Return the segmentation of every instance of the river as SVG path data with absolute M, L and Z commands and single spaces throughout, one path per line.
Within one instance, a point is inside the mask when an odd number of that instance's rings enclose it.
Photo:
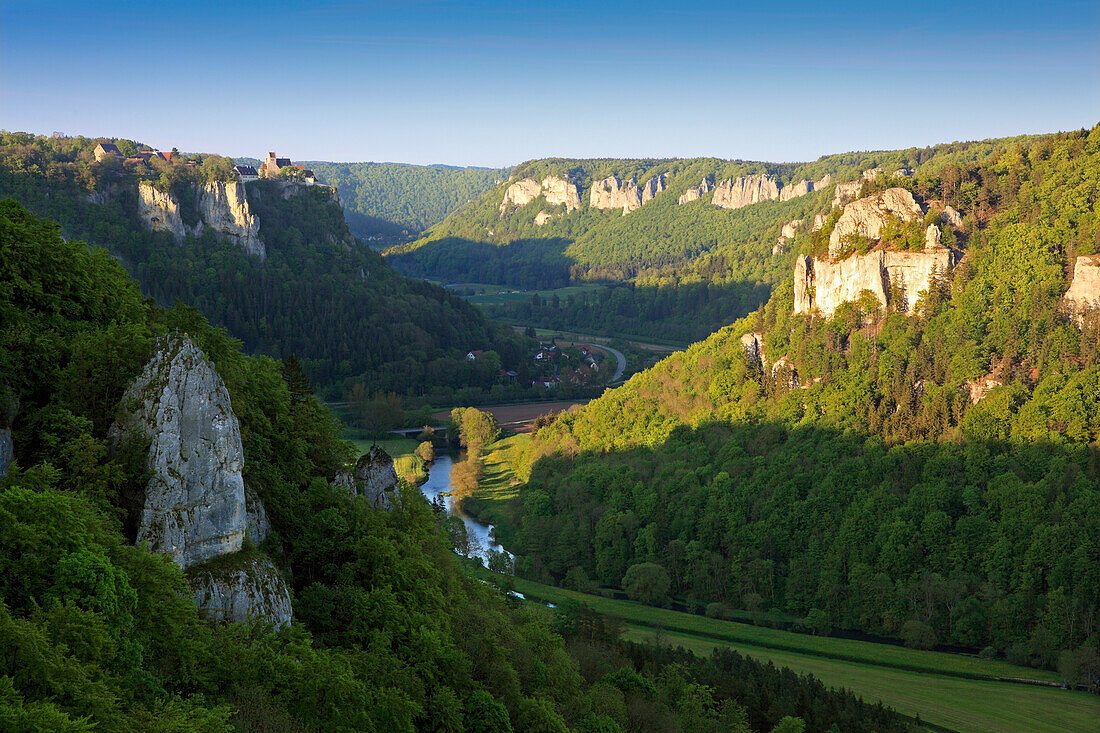
M 510 558 L 512 554 L 503 549 L 491 536 L 493 526 L 468 515 L 455 507 L 450 497 L 451 485 L 451 470 L 454 463 L 454 456 L 444 453 L 438 455 L 428 468 L 428 478 L 420 487 L 422 493 L 429 502 L 435 501 L 438 497 L 443 496 L 448 514 L 461 518 L 465 525 L 472 549 L 470 556 L 477 556 L 486 566 L 489 550 L 505 552 Z

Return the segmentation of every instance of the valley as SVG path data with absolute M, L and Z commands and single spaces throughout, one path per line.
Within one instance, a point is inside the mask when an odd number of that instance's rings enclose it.
M 1100 468 L 1093 450 L 1100 436 L 1100 126 L 1067 132 L 828 156 L 802 164 L 710 159 L 541 159 L 502 169 L 290 161 L 157 151 L 137 141 L 0 132 L 0 586 L 0 637 L 16 653 L 0 666 L 0 716 L 51 717 L 62 731 L 86 713 L 106 730 L 140 730 L 154 717 L 180 730 L 476 729 L 577 731 L 1086 730 L 1100 717 Z

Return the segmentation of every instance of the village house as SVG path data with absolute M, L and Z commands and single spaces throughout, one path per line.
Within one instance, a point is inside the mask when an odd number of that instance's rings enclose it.
M 482 350 L 473 350 L 467 353 L 466 358 L 469 361 L 474 361 L 485 352 Z
M 253 181 L 258 179 L 259 175 L 255 167 L 248 165 L 238 165 L 234 167 L 235 173 L 242 182 L 249 181 Z
M 97 162 L 101 162 L 107 158 L 122 159 L 122 153 L 114 143 L 99 143 L 94 150 L 94 155 Z

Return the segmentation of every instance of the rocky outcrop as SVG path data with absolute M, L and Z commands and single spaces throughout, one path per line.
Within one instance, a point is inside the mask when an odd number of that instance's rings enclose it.
M 503 216 L 509 207 L 521 207 L 531 202 L 541 194 L 542 189 L 538 182 L 530 178 L 525 178 L 511 184 L 506 190 L 500 208 L 500 215 Z
M 1074 265 L 1074 269 L 1072 282 L 1063 299 L 1063 306 L 1068 315 L 1082 325 L 1086 315 L 1100 309 L 1100 255 L 1077 256 Z
M 11 427 L 0 427 L 0 479 L 6 476 L 8 468 L 14 459 L 14 454 Z
M 577 186 L 572 182 L 556 176 L 550 176 L 543 179 L 541 186 L 543 195 L 550 206 L 565 205 L 567 213 L 580 208 L 580 198 Z
M 665 190 L 667 174 L 652 177 L 640 188 L 633 179 L 624 182 L 614 175 L 602 180 L 594 182 L 590 192 L 590 207 L 600 209 L 622 209 L 622 214 L 625 215 L 639 208 L 650 201 L 658 194 Z
M 541 195 L 550 206 L 565 205 L 567 213 L 580 208 L 580 199 L 577 186 L 568 180 L 555 176 L 548 176 L 540 183 L 531 178 L 522 179 L 511 184 L 506 190 L 500 208 L 500 216 L 503 217 L 510 207 L 518 208 L 526 205 Z
M 225 385 L 203 353 L 186 336 L 174 335 L 161 340 L 154 355 L 123 396 L 119 417 L 107 433 L 113 447 L 135 439 L 149 442 L 145 468 L 149 476 L 138 510 L 136 541 L 147 543 L 151 551 L 170 556 L 187 573 L 201 613 L 217 621 L 240 621 L 251 615 L 262 615 L 280 625 L 291 621 L 290 590 L 269 559 L 255 552 L 241 553 L 246 535 L 254 547 L 264 542 L 270 528 L 260 497 L 245 488 L 242 473 L 244 457 L 239 426 Z
M 340 473 L 334 478 L 333 486 L 345 491 L 354 496 L 362 496 L 375 508 L 389 509 L 393 507 L 398 487 L 398 479 L 392 459 L 386 451 L 375 445 L 359 459 L 353 473 Z
M 878 175 L 882 173 L 882 167 L 877 167 L 872 169 L 866 170 L 861 173 L 862 180 L 867 181 L 874 181 Z
M 654 198 L 660 193 L 664 192 L 666 188 L 667 176 L 666 172 L 650 178 L 641 188 L 641 203 L 643 206 Z
M 186 573 L 200 616 L 213 623 L 244 622 L 253 617 L 261 617 L 278 626 L 290 624 L 292 616 L 292 604 L 289 586 L 282 575 L 269 558 L 259 553 L 247 552 L 197 567 Z
M 266 539 L 270 531 L 270 523 L 264 506 L 257 493 L 246 484 L 245 491 L 246 500 L 245 504 L 246 512 L 246 536 L 253 547 L 259 547 Z
M 185 226 L 180 215 L 180 205 L 170 193 L 160 191 L 154 188 L 152 184 L 146 181 L 141 181 L 138 186 L 139 215 L 148 227 L 154 231 L 165 231 L 171 233 L 178 242 L 182 241 L 188 234 L 196 235 L 195 229 Z
M 968 396 L 971 404 L 976 404 L 982 400 L 992 389 L 1003 385 L 1003 380 L 990 373 L 976 380 L 970 380 L 966 382 L 963 388 Z
M 876 239 L 887 222 L 894 217 L 906 223 L 923 216 L 923 211 L 910 192 L 903 188 L 893 188 L 847 204 L 830 235 L 829 244 L 829 255 L 835 256 L 844 250 L 846 238 L 853 235 L 869 239 Z
M 802 226 L 803 220 L 797 219 L 785 223 L 781 229 L 780 234 L 772 250 L 772 255 L 780 254 L 786 251 L 787 244 L 795 235 L 798 229 Z
M 0 478 L 4 478 L 10 465 L 14 460 L 14 449 L 12 437 L 12 426 L 19 409 L 19 402 L 12 391 L 6 385 L 0 384 Z
M 173 336 L 163 340 L 151 360 L 126 391 L 122 401 L 123 414 L 109 430 L 109 440 L 115 444 L 137 435 L 151 443 L 146 464 L 149 474 L 136 541 L 148 543 L 152 551 L 170 555 L 182 568 L 239 550 L 246 531 L 245 490 L 242 476 L 243 452 L 239 428 L 225 385 L 203 353 L 185 336 Z
M 900 178 L 911 177 L 913 173 L 912 169 L 906 168 L 901 168 L 894 171 L 892 175 L 893 178 Z
M 853 198 L 859 194 L 863 184 L 862 180 L 838 183 L 834 191 L 834 196 L 832 205 L 834 208 L 839 206 L 844 202 Z
M 215 182 L 205 185 L 200 191 L 199 209 L 203 223 L 224 237 L 235 240 L 245 253 L 262 259 L 266 259 L 266 247 L 259 237 L 259 221 L 249 208 L 244 184 L 238 180 L 227 182 Z
M 814 216 L 811 228 L 811 231 L 816 232 L 823 228 L 828 218 L 827 214 L 819 213 Z
M 805 314 L 814 312 L 827 317 L 832 315 L 842 303 L 858 301 L 866 290 L 885 308 L 892 305 L 902 312 L 911 312 L 932 281 L 941 277 L 953 267 L 957 258 L 955 251 L 940 247 L 922 252 L 877 250 L 861 255 L 854 255 L 838 260 L 800 256 L 796 260 L 794 276 L 794 314 Z
M 764 346 L 764 337 L 762 333 L 758 332 L 751 332 L 743 335 L 740 340 L 742 348 L 747 355 L 753 360 L 758 362 L 765 367 L 767 366 L 767 359 Z
M 188 235 L 199 237 L 208 226 L 222 237 L 235 241 L 246 254 L 265 259 L 266 247 L 259 237 L 259 223 L 257 217 L 250 211 L 244 186 L 240 181 L 214 182 L 194 189 L 200 219 L 193 225 L 185 224 L 181 215 L 181 204 L 170 193 L 158 191 L 150 182 L 143 181 L 138 184 L 139 215 L 147 227 L 155 231 L 169 232 L 179 243 Z
M 954 208 L 948 205 L 944 207 L 940 214 L 941 222 L 942 222 L 956 229 L 961 229 L 963 225 L 963 219 L 961 214 Z
M 705 194 L 710 192 L 712 189 L 710 182 L 707 178 L 703 178 L 699 186 L 693 188 L 689 188 L 678 198 L 678 204 L 682 205 L 689 202 L 697 200 Z
M 534 221 L 534 225 L 541 227 L 551 219 L 553 216 L 544 210 L 540 210 L 540 212 L 535 216 Z
M 764 201 L 773 201 L 779 199 L 780 190 L 777 181 L 772 176 L 765 174 L 756 174 L 728 180 L 716 186 L 712 202 L 715 206 L 726 209 L 736 209 Z

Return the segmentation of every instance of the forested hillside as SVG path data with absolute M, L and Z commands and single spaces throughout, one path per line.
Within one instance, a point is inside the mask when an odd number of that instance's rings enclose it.
M 879 168 L 888 179 L 896 170 L 908 170 L 919 176 L 934 176 L 944 167 L 971 164 L 1028 137 L 892 151 L 862 152 L 828 156 L 807 164 L 778 164 L 710 159 L 663 160 L 536 160 L 517 166 L 509 180 L 486 193 L 476 204 L 457 211 L 417 241 L 386 250 L 389 261 L 402 272 L 452 281 L 486 282 L 522 288 L 551 288 L 589 280 L 633 284 L 633 291 L 622 295 L 617 288 L 578 295 L 558 308 L 537 303 L 493 309 L 493 313 L 548 327 L 563 318 L 562 309 L 575 319 L 571 327 L 604 332 L 608 322 L 629 324 L 624 332 L 670 338 L 701 338 L 764 304 L 772 288 L 789 273 L 795 251 L 773 250 L 784 224 L 793 220 L 811 221 L 830 212 L 837 183 L 860 180 L 862 171 Z M 762 174 L 797 194 L 799 181 L 825 182 L 821 188 L 784 200 L 765 200 L 730 210 L 713 204 L 716 186 L 731 179 Z M 602 209 L 591 206 L 591 189 L 609 176 L 643 185 L 662 177 L 664 189 L 641 206 L 624 214 L 621 208 Z M 524 179 L 543 181 L 547 176 L 560 178 L 577 186 L 579 208 L 548 203 L 545 191 L 522 206 L 501 206 L 509 186 Z M 705 182 L 711 187 L 696 199 L 680 203 L 685 193 Z M 702 306 L 702 312 L 667 308 L 668 302 L 687 301 Z
M 1100 432 L 1100 337 L 1095 314 L 1073 321 L 1060 303 L 1077 257 L 1100 251 L 1100 126 L 1003 146 L 970 163 L 951 163 L 936 173 L 921 171 L 907 183 L 918 196 L 959 208 L 966 219 L 956 245 L 965 255 L 954 269 L 933 282 L 911 314 L 867 296 L 843 305 L 830 317 L 793 314 L 793 284 L 787 275 L 762 308 L 538 432 L 532 446 L 529 484 L 523 496 L 518 566 L 538 580 L 619 585 L 632 566 L 654 562 L 669 579 L 672 593 L 688 598 L 786 612 L 822 631 L 836 627 L 901 638 L 914 645 L 957 644 L 1047 668 L 1062 664 L 1080 681 L 1100 679 L 1096 658 L 1100 638 L 1100 474 L 1094 448 Z M 831 223 L 818 233 L 801 233 L 791 253 L 820 254 Z
M 0 431 L 14 438 L 14 464 L 0 464 L 0 725 L 4 731 L 115 731 L 496 731 L 755 730 L 846 730 L 905 731 L 911 726 L 896 714 L 820 684 L 728 652 L 709 660 L 618 642 L 615 626 L 577 607 L 558 614 L 506 597 L 465 571 L 451 548 L 442 513 L 431 508 L 415 488 L 404 485 L 390 510 L 377 509 L 331 484 L 353 455 L 332 415 L 319 403 L 292 364 L 241 354 L 239 344 L 187 306 L 163 309 L 147 299 L 107 251 L 60 237 L 60 228 L 8 200 L 0 204 Z M 136 453 L 108 447 L 108 427 L 120 411 L 119 399 L 152 353 L 158 336 L 184 333 L 210 358 L 227 387 L 243 440 L 245 481 L 262 497 L 272 527 L 262 546 L 292 582 L 294 622 L 278 630 L 262 623 L 212 625 L 200 620 L 179 566 L 125 534 L 126 499 L 144 490 L 145 466 Z
M 507 169 L 431 165 L 425 166 L 395 163 L 343 163 L 306 160 L 303 164 L 309 166 L 322 181 L 336 187 L 342 200 L 352 233 L 362 240 L 392 245 L 413 239 L 426 229 L 441 221 L 454 211 L 479 197 L 510 174 Z
M 146 293 L 166 305 L 181 299 L 243 341 L 246 351 L 280 357 L 295 353 L 324 394 L 334 397 L 392 392 L 404 395 L 427 394 L 426 382 L 435 388 L 434 398 L 445 400 L 457 389 L 469 396 L 494 388 L 505 390 L 499 366 L 522 371 L 528 362 L 522 338 L 488 323 L 479 311 L 439 287 L 398 276 L 376 253 L 354 240 L 329 189 L 262 180 L 247 184 L 247 196 L 268 255 L 263 261 L 207 228 L 198 236 L 189 235 L 176 242 L 168 232 L 149 231 L 142 221 L 142 205 L 135 190 L 139 180 L 148 180 L 179 201 L 184 226 L 198 217 L 190 190 L 213 177 L 233 179 L 229 160 L 212 156 L 187 156 L 199 165 L 156 163 L 150 168 L 107 160 L 97 164 L 91 153 L 97 141 L 84 138 L 44 137 L 20 133 L 0 134 L 0 196 L 12 196 L 34 212 L 56 218 L 69 236 L 79 236 L 111 249 L 135 276 Z M 468 363 L 464 356 L 471 349 L 494 350 L 501 364 L 488 372 Z M 125 147 L 137 149 L 135 142 L 120 141 Z

